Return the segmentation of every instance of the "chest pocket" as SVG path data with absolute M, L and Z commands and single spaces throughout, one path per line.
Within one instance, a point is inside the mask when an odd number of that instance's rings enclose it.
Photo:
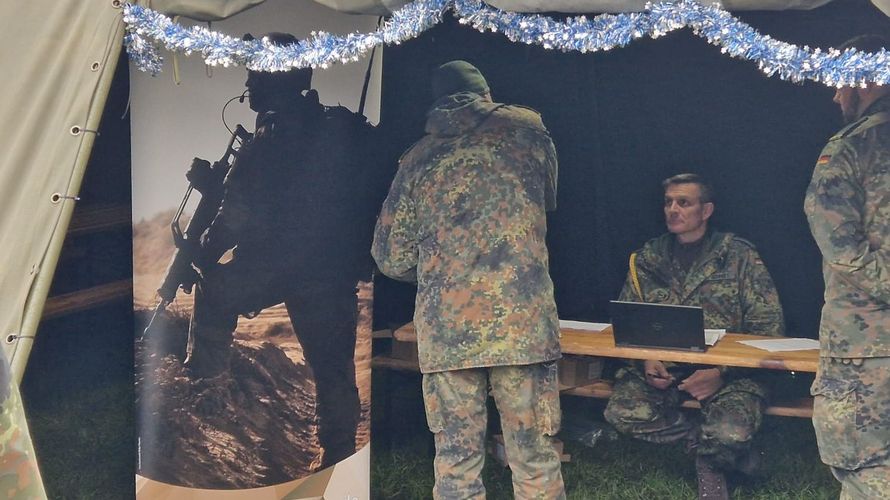
M 731 299 L 738 300 L 739 288 L 737 277 L 727 272 L 723 272 L 713 274 L 704 280 L 700 286 L 700 293 L 703 301 L 708 301 L 710 297 L 719 298 L 722 302 Z
M 736 327 L 741 315 L 741 301 L 737 277 L 727 272 L 720 272 L 711 275 L 701 284 L 696 294 L 701 306 L 705 309 L 706 327 L 715 328 L 729 328 Z
M 712 274 L 706 278 L 705 282 L 722 282 L 728 280 L 734 280 L 735 276 L 728 271 L 719 271 L 721 272 L 716 272 Z

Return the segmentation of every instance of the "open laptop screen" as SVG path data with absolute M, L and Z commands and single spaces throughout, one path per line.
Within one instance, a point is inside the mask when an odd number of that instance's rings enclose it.
M 682 350 L 705 352 L 705 341 L 703 312 L 701 307 L 621 301 L 610 301 L 610 308 L 613 330 L 616 346 L 625 346 Z

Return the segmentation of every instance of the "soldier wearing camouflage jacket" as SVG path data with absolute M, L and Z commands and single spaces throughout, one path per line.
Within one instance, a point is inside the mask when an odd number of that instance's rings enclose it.
M 711 188 L 694 174 L 681 174 L 665 180 L 665 213 L 670 232 L 648 242 L 631 256 L 631 267 L 619 300 L 696 306 L 703 307 L 705 327 L 769 336 L 782 336 L 784 331 L 783 315 L 776 289 L 764 264 L 751 243 L 730 233 L 713 232 L 706 227 L 713 207 Z M 751 473 L 755 464 L 750 449 L 753 436 L 759 430 L 768 392 L 762 383 L 751 378 L 749 372 L 737 368 L 692 366 L 684 364 L 646 361 L 622 368 L 616 375 L 614 391 L 605 412 L 605 418 L 620 431 L 650 442 L 670 442 L 686 439 L 695 444 L 697 456 L 716 470 L 740 470 Z M 700 400 L 702 407 L 700 427 L 690 422 L 680 410 L 680 402 L 691 397 Z M 697 388 L 691 381 L 708 375 L 708 388 Z
M 372 252 L 382 272 L 394 278 L 417 282 L 415 323 L 428 424 L 436 442 L 434 498 L 485 498 L 480 475 L 485 454 L 486 404 L 489 384 L 499 410 L 517 498 L 564 498 L 559 459 L 550 437 L 558 431 L 560 416 L 555 360 L 559 358 L 558 320 L 548 268 L 545 209 L 554 209 L 557 167 L 556 151 L 537 111 L 492 102 L 484 79 L 475 67 L 463 61 L 453 61 L 438 68 L 433 75 L 434 104 L 427 117 L 426 135 L 405 154 L 379 217 Z
M 784 331 L 783 314 L 776 289 L 766 268 L 752 243 L 731 233 L 711 231 L 704 236 L 701 256 L 686 274 L 671 257 L 675 239 L 670 232 L 646 243 L 642 249 L 636 252 L 635 265 L 642 296 L 637 295 L 631 275 L 626 281 L 620 295 L 620 300 L 698 306 L 703 308 L 705 328 L 720 328 L 728 331 L 770 336 L 782 336 Z
M 818 159 L 805 201 L 805 209 L 812 233 L 822 253 L 825 290 L 820 329 L 820 366 L 811 391 L 815 399 L 813 420 L 821 457 L 842 484 L 841 498 L 871 499 L 890 498 L 890 88 L 870 84 L 865 88 L 839 88 L 834 98 L 850 124 L 831 138 Z M 868 36 L 852 40 L 845 45 L 873 52 L 890 45 L 886 38 Z

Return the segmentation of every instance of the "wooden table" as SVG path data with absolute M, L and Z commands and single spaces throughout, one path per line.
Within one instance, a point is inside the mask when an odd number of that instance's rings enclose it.
M 771 352 L 738 343 L 744 340 L 765 340 L 773 337 L 727 333 L 719 342 L 702 353 L 661 349 L 633 347 L 615 347 L 611 326 L 600 332 L 596 332 L 563 328 L 561 332 L 561 345 L 563 354 L 569 354 L 631 359 L 650 359 L 666 361 L 793 371 L 816 372 L 818 363 L 818 349 L 802 351 Z M 413 323 L 408 323 L 395 331 L 393 335 L 396 339 L 404 341 L 417 341 Z
M 648 359 L 699 364 L 718 365 L 793 371 L 816 372 L 818 363 L 818 349 L 799 351 L 773 352 L 759 349 L 740 343 L 740 341 L 770 339 L 774 337 L 727 333 L 716 345 L 708 347 L 705 352 L 694 352 L 636 347 L 617 347 L 614 342 L 611 327 L 601 332 L 566 329 L 561 330 L 561 345 L 563 354 L 572 354 L 644 360 Z
M 708 347 L 705 353 L 634 347 L 615 347 L 611 326 L 599 332 L 566 328 L 561 329 L 561 346 L 563 354 L 630 359 L 650 359 L 679 362 L 791 371 L 816 372 L 819 353 L 818 349 L 801 351 L 771 352 L 738 343 L 744 340 L 766 340 L 774 337 L 727 333 L 715 346 Z M 764 410 L 766 414 L 779 416 L 811 418 L 813 401 L 811 397 L 803 397 L 788 401 L 777 401 Z M 561 394 L 597 398 L 609 398 L 612 393 L 612 384 L 606 380 L 597 380 L 588 384 L 575 387 L 563 387 Z M 416 333 L 412 322 L 393 331 L 393 338 L 403 342 L 416 342 Z M 386 364 L 382 358 L 377 365 L 386 368 L 405 369 L 406 362 L 399 360 L 403 365 Z M 683 401 L 682 406 L 686 408 L 701 408 L 698 401 L 691 399 Z M 412 364 L 416 368 L 416 360 Z

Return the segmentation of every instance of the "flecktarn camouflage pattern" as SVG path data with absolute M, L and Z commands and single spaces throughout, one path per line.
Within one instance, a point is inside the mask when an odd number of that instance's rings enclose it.
M 0 353 L 0 497 L 12 500 L 29 500 L 46 498 L 30 437 L 18 388 L 12 379 L 5 357 Z
M 679 408 L 685 394 L 674 386 L 661 390 L 649 386 L 645 380 L 644 373 L 635 366 L 621 368 L 616 375 L 613 392 L 603 415 L 618 431 L 649 442 L 666 443 L 688 440 L 695 448 L 695 453 L 709 462 L 713 467 L 724 470 L 745 470 L 749 465 L 749 454 L 753 438 L 762 423 L 762 415 L 766 406 L 762 387 L 756 382 L 747 378 L 725 380 L 725 384 L 709 399 L 701 401 L 702 409 L 700 423 L 693 422 Z M 681 373 L 672 371 L 679 380 L 692 374 L 693 368 Z
M 425 137 L 402 157 L 399 170 L 379 216 L 372 253 L 383 273 L 398 279 L 418 281 L 415 317 L 420 366 L 424 373 L 446 370 L 550 361 L 559 358 L 558 321 L 548 269 L 545 208 L 554 208 L 557 160 L 554 146 L 537 113 L 530 109 L 487 102 L 470 92 L 446 97 L 429 115 Z
M 506 451 L 512 474 L 515 499 L 553 500 L 565 497 L 559 456 L 553 445 L 553 437 L 560 428 L 560 412 L 556 361 L 522 366 L 511 366 L 438 372 L 425 375 L 423 379 L 424 398 L 429 426 L 435 436 L 437 452 L 434 463 L 436 478 L 434 497 L 440 499 L 485 499 L 485 491 L 481 478 L 485 452 L 486 420 L 485 416 L 489 385 L 500 414 Z
M 694 306 L 703 307 L 705 328 L 724 328 L 732 332 L 774 336 L 782 336 L 784 332 L 784 321 L 778 294 L 771 278 L 757 251 L 751 243 L 730 233 L 711 232 L 705 235 L 707 240 L 701 257 L 693 264 L 688 273 L 683 273 L 678 265 L 673 262 L 670 252 L 673 235 L 668 233 L 649 241 L 637 253 L 636 268 L 643 297 L 638 297 L 629 274 L 620 296 L 621 300 Z
M 480 474 L 484 455 L 488 386 L 499 408 L 516 498 L 560 499 L 565 497 L 558 453 L 552 447 L 552 436 L 558 431 L 560 410 L 555 360 L 560 356 L 557 315 L 548 268 L 545 210 L 555 208 L 557 161 L 554 147 L 538 113 L 526 108 L 493 103 L 475 93 L 458 93 L 439 99 L 428 117 L 425 136 L 401 158 L 399 170 L 378 219 L 372 253 L 382 272 L 394 278 L 418 282 L 415 319 L 428 423 L 436 441 L 436 485 L 433 492 L 436 499 L 485 498 Z
M 782 337 L 784 330 L 783 315 L 778 295 L 768 271 L 752 244 L 730 233 L 709 232 L 701 255 L 686 273 L 673 261 L 670 250 L 674 236 L 669 233 L 648 242 L 637 252 L 636 271 L 642 296 L 636 291 L 630 272 L 620 295 L 620 300 L 699 306 L 703 308 L 706 328 L 724 328 L 730 331 Z M 727 470 L 744 470 L 750 466 L 750 448 L 753 437 L 761 425 L 767 391 L 762 383 L 747 377 L 747 370 L 722 367 L 724 385 L 710 398 L 702 401 L 701 424 L 695 425 L 678 409 L 683 397 L 689 396 L 673 386 L 663 391 L 649 386 L 639 366 L 626 366 L 617 373 L 613 392 L 603 416 L 620 431 L 646 441 L 663 443 L 687 439 L 696 444 L 695 452 L 716 468 Z M 697 369 L 687 365 L 664 363 L 679 381 L 688 376 Z
M 820 368 L 811 390 L 815 400 L 813 421 L 823 462 L 831 466 L 835 475 L 842 483 L 842 498 L 890 498 L 890 244 L 890 96 L 884 96 L 872 104 L 858 120 L 843 129 L 830 140 L 819 157 L 805 200 L 805 209 L 813 235 L 822 253 L 825 293 L 820 328 Z
M 825 284 L 825 301 L 820 327 L 821 356 L 847 358 L 890 357 L 890 115 L 880 122 L 882 113 L 890 114 L 890 95 L 874 103 L 865 117 L 849 126 L 833 137 L 822 151 L 805 199 L 805 209 L 813 235 L 822 253 Z
M 859 359 L 822 358 L 812 392 L 815 397 L 813 422 L 822 461 L 833 468 L 834 475 L 843 482 L 842 498 L 871 499 L 890 498 L 890 401 L 890 357 Z

